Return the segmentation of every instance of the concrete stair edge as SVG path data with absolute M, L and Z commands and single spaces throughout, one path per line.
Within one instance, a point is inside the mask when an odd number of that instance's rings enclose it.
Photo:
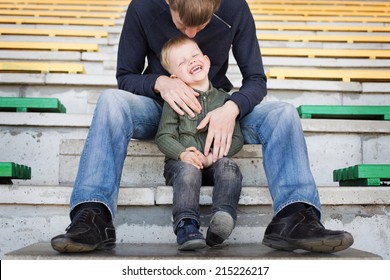
M 92 120 L 92 114 L 76 114 L 68 113 L 64 114 L 50 113 L 24 113 L 4 112 L 0 112 L 1 119 L 0 124 L 2 126 L 30 126 L 32 127 L 39 126 L 51 128 L 62 127 L 72 127 L 89 128 Z M 341 119 L 301 119 L 302 127 L 305 132 L 338 132 L 343 133 L 347 132 L 364 133 L 379 133 L 390 134 L 390 122 L 388 121 Z
M 247 243 L 243 244 L 237 243 L 227 244 L 217 249 L 207 248 L 200 250 L 185 252 L 181 252 L 177 250 L 177 245 L 173 243 L 159 243 L 155 244 L 151 243 L 142 244 L 121 243 L 117 243 L 115 249 L 107 251 L 97 251 L 87 254 L 60 254 L 52 249 L 50 243 L 46 242 L 39 242 L 18 250 L 10 252 L 5 255 L 6 260 L 104 260 L 195 260 L 257 260 L 261 259 L 266 260 L 291 260 L 295 259 L 304 260 L 343 260 L 379 260 L 383 259 L 379 255 L 361 250 L 353 248 L 331 254 L 312 253 L 299 250 L 295 252 L 283 251 L 275 250 L 259 243 Z
M 58 185 L 54 186 L 0 185 L 0 204 L 43 205 L 69 205 L 69 200 L 73 187 Z M 358 186 L 354 187 L 320 186 L 318 188 L 322 205 L 390 205 L 390 187 L 368 187 Z M 136 187 L 121 187 L 119 192 L 118 205 L 123 206 L 145 206 L 172 205 L 173 191 L 171 186 L 138 186 Z M 254 205 L 271 205 L 272 201 L 267 186 L 243 186 L 239 205 L 247 206 Z M 201 190 L 200 201 L 200 205 L 211 205 L 212 201 L 212 186 L 203 186 Z
M 70 85 L 79 86 L 104 86 L 112 88 L 117 88 L 117 82 L 114 75 L 74 74 L 37 74 L 15 73 L 0 73 L 0 85 L 61 85 L 66 86 Z M 369 89 L 368 93 L 371 92 L 378 92 L 389 93 L 390 91 L 388 83 L 382 82 L 351 82 L 329 81 L 322 81 L 298 80 L 294 79 L 288 80 L 276 80 L 270 79 L 267 83 L 267 87 L 269 91 L 276 90 L 303 91 L 330 92 L 362 93 L 366 93 L 365 90 Z M 235 88 L 240 87 L 242 78 L 239 74 L 233 73 L 229 73 L 229 77 Z

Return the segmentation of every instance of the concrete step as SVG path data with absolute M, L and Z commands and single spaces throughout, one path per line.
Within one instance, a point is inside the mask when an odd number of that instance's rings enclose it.
M 390 59 L 384 59 L 334 58 L 319 58 L 287 57 L 263 56 L 263 62 L 265 67 L 274 66 L 300 66 L 305 67 L 346 68 L 378 68 L 385 69 L 390 67 Z M 91 52 L 61 51 L 33 51 L 35 52 L 22 51 L 0 50 L 0 59 L 5 60 L 35 60 L 58 61 L 74 61 L 91 62 L 95 61 L 104 62 L 108 62 L 115 65 L 111 68 L 115 70 L 116 64 L 116 53 Z M 230 73 L 239 73 L 239 69 L 233 58 L 230 61 Z M 87 74 L 94 73 L 90 71 L 87 71 Z
M 265 67 L 276 66 L 286 66 L 309 67 L 334 68 L 358 68 L 356 69 L 362 68 L 366 69 L 377 68 L 385 69 L 390 67 L 390 59 L 379 59 L 375 60 L 363 59 L 356 59 L 322 58 L 307 58 L 285 57 L 279 57 L 263 56 L 263 62 Z
M 58 97 L 67 108 L 69 113 L 74 113 L 83 114 L 87 113 L 92 114 L 97 100 L 101 92 L 105 89 L 116 88 L 117 84 L 114 74 L 110 75 L 68 74 L 28 74 L 2 73 L 0 76 L 0 96 L 7 97 Z M 390 88 L 388 83 L 350 82 L 324 81 L 292 80 L 278 80 L 270 79 L 267 84 L 268 90 L 268 95 L 264 100 L 279 100 L 291 103 L 296 106 L 303 105 L 317 104 L 330 105 L 390 105 Z M 237 72 L 237 67 L 230 67 L 228 74 L 236 90 L 240 85 L 242 77 Z M 92 57 L 91 66 L 95 63 L 99 63 L 100 67 L 108 67 L 103 71 L 109 71 L 113 66 L 108 62 L 105 64 Z M 90 63 L 86 61 L 86 66 Z
M 0 205 L 31 205 L 44 206 L 55 205 L 59 206 L 68 205 L 73 186 L 69 185 L 17 185 L 0 185 Z M 333 186 L 319 186 L 319 191 L 321 202 L 324 206 L 365 205 L 385 205 L 390 204 L 390 188 L 385 186 L 372 187 L 358 186 L 345 187 Z M 153 186 L 140 185 L 131 187 L 121 186 L 118 199 L 118 206 L 172 206 L 173 192 L 172 187 L 163 185 Z M 243 207 L 250 206 L 270 206 L 272 202 L 267 186 L 243 186 L 239 202 L 239 205 Z M 199 202 L 201 206 L 210 206 L 212 203 L 212 186 L 203 186 L 201 189 L 200 200 Z
M 44 206 L 55 205 L 59 206 L 68 205 L 73 187 L 70 185 L 49 185 L 43 186 L 33 185 L 0 185 L 0 205 L 31 205 Z M 390 188 L 385 186 L 372 187 L 358 186 L 345 187 L 333 186 L 319 186 L 319 192 L 322 205 L 327 206 L 338 206 L 353 205 L 357 206 L 364 205 L 386 205 L 390 204 Z M 154 186 L 141 186 L 127 187 L 121 186 L 119 191 L 118 204 L 119 207 L 138 206 L 172 206 L 173 192 L 172 187 L 163 185 L 155 187 Z M 239 202 L 240 207 L 255 206 L 270 206 L 272 201 L 267 187 L 253 186 L 243 186 Z M 201 206 L 210 206 L 212 203 L 212 186 L 203 186 L 201 190 L 199 202 Z
M 35 50 L 34 52 L 22 50 L 0 50 L 0 60 L 5 61 L 22 61 L 26 60 L 31 61 L 61 62 L 66 61 L 66 62 L 70 61 L 84 64 L 85 74 L 90 75 L 102 75 L 115 78 L 117 53 L 109 50 L 110 48 L 109 44 L 107 43 L 98 45 L 98 52 L 86 51 L 45 51 Z M 44 40 L 40 39 L 34 38 L 35 41 L 47 42 L 48 40 L 43 36 Z M 71 38 L 72 41 L 77 42 L 83 42 L 80 38 Z M 106 38 L 100 39 L 90 38 L 86 38 L 92 40 L 109 40 Z M 66 40 L 62 38 L 61 41 Z
M 389 59 L 374 59 L 352 58 L 339 58 L 335 57 L 319 58 L 309 58 L 301 57 L 285 56 L 283 57 L 262 55 L 262 58 L 265 69 L 270 66 L 292 66 L 308 67 L 331 68 L 365 68 L 363 69 L 370 68 L 368 69 L 374 68 L 385 69 L 389 67 Z M 229 64 L 229 73 L 239 73 L 238 67 L 233 55 L 230 55 Z M 261 49 L 270 48 L 292 48 L 294 47 L 284 45 L 280 46 L 274 46 L 278 44 L 268 44 L 272 46 L 266 46 L 262 44 Z M 298 48 L 306 48 L 310 49 L 310 47 L 305 46 L 301 46 Z M 324 47 L 320 46 L 315 49 L 321 49 Z
M 59 51 L 38 51 L 30 52 L 20 51 L 0 50 L 0 60 L 4 62 L 7 61 L 22 61 L 57 62 L 69 62 L 82 63 L 85 70 L 85 74 L 90 75 L 100 75 L 110 77 L 115 77 L 116 61 L 116 54 L 112 54 L 96 52 Z M 2 84 L 0 87 L 5 87 Z
M 26 74 L 4 73 L 0 75 L 0 96 L 5 97 L 58 97 L 61 101 L 68 109 L 68 113 L 76 113 L 83 114 L 87 113 L 92 114 L 99 96 L 104 89 L 117 88 L 115 76 L 109 75 L 66 75 Z
M 1 24 L 2 29 L 3 28 L 14 28 L 18 26 L 25 28 L 49 29 L 56 29 L 60 28 L 66 30 L 66 29 L 77 30 L 101 30 L 109 32 L 111 34 L 120 34 L 122 29 L 123 20 L 118 20 L 115 26 L 98 26 L 76 25 L 69 25 L 47 24 L 38 24 L 28 23 L 21 25 L 10 23 L 5 23 Z M 61 20 L 57 21 L 61 23 Z
M 1 113 L 0 140 L 2 146 L 8 148 L 0 154 L 0 162 L 11 158 L 32 167 L 32 179 L 27 181 L 15 180 L 13 185 L 5 185 L 1 187 L 0 201 L 1 223 L 2 224 L 0 254 L 14 250 L 36 242 L 48 241 L 51 237 L 62 232 L 69 222 L 68 213 L 68 206 L 71 189 L 70 185 L 74 179 L 79 157 L 91 120 L 92 115 L 68 114 L 7 113 Z M 351 231 L 355 237 L 356 248 L 376 253 L 388 259 L 390 250 L 386 243 L 388 232 L 384 229 L 389 228 L 389 187 L 374 188 L 341 188 L 331 181 L 333 168 L 348 166 L 352 164 L 376 162 L 388 163 L 390 157 L 388 148 L 390 128 L 390 123 L 382 121 L 326 120 L 301 119 L 307 140 L 313 173 L 318 184 L 325 214 L 323 220 L 326 226 Z M 163 157 L 152 142 L 140 141 L 132 141 L 129 148 L 124 170 L 118 205 L 118 213 L 115 223 L 120 241 L 127 243 L 175 243 L 171 225 L 171 211 L 172 189 L 164 186 L 162 175 Z M 269 195 L 262 165 L 262 155 L 259 145 L 246 145 L 238 160 L 242 165 L 246 179 L 239 208 L 239 220 L 230 242 L 252 243 L 261 242 L 262 235 L 273 214 Z M 201 201 L 202 209 L 202 223 L 206 226 L 208 222 L 211 198 L 211 187 L 204 187 L 202 191 Z
M 390 43 L 343 43 L 321 42 L 302 42 L 298 41 L 294 42 L 280 41 L 273 41 L 259 40 L 260 47 L 286 47 L 291 48 L 296 47 L 303 48 L 301 47 L 312 48 L 322 48 L 335 49 L 339 48 L 352 49 L 372 49 L 376 50 L 385 49 L 390 49 Z M 301 34 L 296 34 L 297 37 L 301 36 Z M 344 38 L 343 34 L 338 36 L 340 36 Z
M 31 186 L 1 185 L 0 190 L 0 210 L 2 214 L 0 218 L 1 225 L 0 238 L 0 259 L 5 254 L 38 242 L 49 242 L 52 237 L 63 232 L 69 223 L 69 197 L 72 190 L 72 186 Z M 323 210 L 322 222 L 326 228 L 348 230 L 354 237 L 354 243 L 352 248 L 369 252 L 380 256 L 384 259 L 390 259 L 389 231 L 385 229 L 390 228 L 389 210 L 390 188 L 382 187 L 375 188 L 351 187 L 346 188 L 334 187 L 319 187 L 319 191 Z M 155 188 L 140 186 L 136 188 L 120 188 L 118 203 L 118 209 L 114 222 L 116 228 L 118 244 L 125 243 L 146 244 L 152 243 L 167 244 L 175 244 L 176 239 L 172 229 L 171 213 L 172 209 L 172 188 L 164 186 L 159 186 Z M 244 187 L 240 201 L 236 226 L 226 244 L 246 244 L 261 243 L 265 229 L 271 220 L 273 215 L 270 196 L 267 187 Z M 200 198 L 201 212 L 201 230 L 205 235 L 210 219 L 211 187 L 203 187 Z
M 0 161 L 17 161 L 32 167 L 32 180 L 20 184 L 43 185 L 72 184 L 76 174 L 80 156 L 92 117 L 89 113 L 85 115 L 75 114 L 13 113 L 0 113 L 0 144 L 9 148 L 0 154 Z M 301 119 L 307 142 L 312 171 L 318 185 L 333 186 L 337 185 L 333 180 L 333 170 L 357 164 L 364 164 L 376 163 L 389 164 L 390 152 L 388 145 L 390 137 L 390 121 L 341 120 L 313 119 Z M 124 186 L 136 186 L 140 184 L 152 186 L 165 184 L 162 177 L 163 156 L 158 150 L 154 143 L 146 141 L 131 141 L 128 151 L 121 183 Z M 235 158 L 242 167 L 244 174 L 244 185 L 253 186 L 267 186 L 262 163 L 261 145 L 245 145 L 244 149 Z
M 258 243 L 252 244 L 232 244 L 218 248 L 206 248 L 201 250 L 185 252 L 177 251 L 177 244 L 154 244 L 150 243 L 142 244 L 118 243 L 115 249 L 107 251 L 99 251 L 88 254 L 60 254 L 52 249 L 50 243 L 42 243 L 33 244 L 18 250 L 6 254 L 5 259 L 8 260 L 102 260 L 205 260 L 209 259 L 228 260 L 378 260 L 382 259 L 380 256 L 372 253 L 352 248 L 339 252 L 331 254 L 312 253 L 300 251 L 295 252 L 277 251 Z
M 100 62 L 111 61 L 116 61 L 116 54 L 106 54 L 98 52 L 93 52 L 63 51 L 38 51 L 30 52 L 5 50 L 0 50 L 0 59 L 5 60 L 39 60 L 62 61 L 96 61 Z
M 51 71 L 47 72 L 56 73 L 70 71 L 66 73 L 79 73 L 82 75 L 86 74 L 91 75 L 103 75 L 106 73 L 104 68 L 104 64 L 102 62 L 90 61 L 79 61 L 75 63 L 70 63 L 67 61 L 59 61 L 53 62 L 52 60 L 44 59 L 32 62 L 33 61 L 26 62 L 25 60 L 15 59 L 10 58 L 6 61 L 1 61 L 2 64 L 6 65 L 9 69 L 3 70 L 10 73 L 14 72 L 25 73 L 40 73 L 40 69 L 36 69 L 32 66 L 42 64 L 47 65 L 51 66 L 51 69 L 56 69 L 55 66 L 62 70 Z M 82 65 L 79 67 L 74 66 L 69 70 L 63 70 L 57 65 L 70 65 L 68 64 L 78 65 Z M 14 69 L 9 66 L 12 62 L 15 65 L 21 65 L 25 64 L 25 66 L 14 66 Z M 73 68 L 77 68 L 74 71 Z M 42 73 L 46 73 L 43 70 Z M 44 69 L 46 70 L 46 66 Z
M 26 42 L 24 41 L 33 42 L 56 42 L 60 43 L 65 42 L 69 42 L 70 38 L 72 41 L 72 43 L 95 44 L 105 45 L 109 44 L 109 40 L 107 37 L 103 38 L 83 37 L 77 36 L 79 37 L 63 37 L 55 36 L 51 37 L 47 36 L 42 36 L 20 35 L 1 35 L 2 37 L 2 42 Z

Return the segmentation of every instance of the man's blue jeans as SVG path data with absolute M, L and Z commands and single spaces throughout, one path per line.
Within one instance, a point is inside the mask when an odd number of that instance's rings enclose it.
M 115 217 L 120 181 L 128 144 L 131 139 L 154 139 L 158 126 L 162 108 L 161 104 L 150 98 L 133 94 L 122 90 L 113 89 L 104 91 L 99 98 L 81 157 L 78 172 L 71 197 L 70 206 L 71 210 L 79 204 L 86 202 L 100 202 L 106 205 L 110 211 L 113 218 Z M 256 106 L 253 111 L 240 121 L 241 128 L 246 144 L 262 144 L 264 170 L 268 181 L 269 190 L 273 201 L 273 208 L 276 213 L 289 204 L 296 202 L 302 202 L 312 205 L 320 212 L 320 203 L 317 188 L 310 170 L 306 144 L 303 133 L 300 120 L 295 107 L 290 104 L 282 102 L 263 102 Z
M 199 202 L 200 190 L 202 185 L 213 186 L 211 214 L 221 211 L 227 212 L 236 220 L 237 216 L 236 212 L 241 191 L 242 181 L 242 175 L 238 166 L 232 159 L 224 157 L 224 158 L 217 160 L 214 164 L 207 168 L 200 170 L 190 164 L 177 160 L 167 160 L 164 169 L 164 176 L 166 180 L 166 184 L 173 186 L 173 226 L 175 230 L 180 221 L 185 218 L 194 219 L 200 224 L 200 211 Z

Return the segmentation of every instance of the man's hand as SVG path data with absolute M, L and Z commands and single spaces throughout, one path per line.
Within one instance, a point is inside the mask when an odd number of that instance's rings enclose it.
M 171 78 L 166 76 L 160 76 L 156 81 L 155 86 L 155 90 L 160 93 L 161 97 L 169 104 L 172 109 L 180 115 L 184 115 L 184 112 L 188 114 L 191 118 L 195 117 L 195 113 L 200 113 L 202 108 L 200 104 L 196 98 L 199 94 L 179 79 L 175 78 Z
M 237 105 L 232 101 L 227 101 L 224 105 L 208 113 L 204 119 L 200 123 L 196 129 L 200 130 L 209 125 L 208 132 L 204 149 L 204 154 L 207 158 L 212 144 L 213 143 L 212 155 L 213 162 L 227 155 L 229 151 L 231 145 L 232 137 L 234 130 L 236 119 L 239 113 L 239 109 Z

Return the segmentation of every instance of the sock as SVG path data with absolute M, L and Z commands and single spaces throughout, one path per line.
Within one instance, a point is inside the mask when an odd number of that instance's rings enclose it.
M 293 214 L 299 211 L 306 209 L 309 205 L 306 204 L 301 202 L 296 202 L 298 203 L 293 203 L 283 208 L 276 216 L 279 218 L 284 218 Z

